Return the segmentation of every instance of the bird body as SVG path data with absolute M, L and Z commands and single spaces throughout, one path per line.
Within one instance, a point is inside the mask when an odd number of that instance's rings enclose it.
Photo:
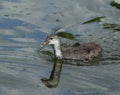
M 58 36 L 56 35 L 51 35 L 47 37 L 45 41 L 41 44 L 41 47 L 43 47 L 49 44 L 53 46 L 53 51 L 54 49 L 55 56 L 61 59 L 67 59 L 78 60 L 82 60 L 84 62 L 89 62 L 94 58 L 98 56 L 99 56 L 99 55 L 101 51 L 102 50 L 100 46 L 95 43 L 84 43 L 82 44 L 78 42 L 74 44 L 73 45 L 66 48 L 61 48 L 60 40 Z

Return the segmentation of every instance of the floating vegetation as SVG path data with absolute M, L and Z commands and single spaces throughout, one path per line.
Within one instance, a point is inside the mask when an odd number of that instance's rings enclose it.
M 73 40 L 75 37 L 73 34 L 65 32 L 61 32 L 57 33 L 58 36 L 69 39 Z
M 51 51 L 45 50 L 44 51 L 40 51 L 41 53 L 49 56 L 53 56 L 54 55 Z
M 103 26 L 103 28 L 111 30 L 120 31 L 120 27 L 116 24 L 104 23 Z
M 61 20 L 60 19 L 56 19 L 56 22 L 61 22 Z
M 6 14 L 3 16 L 8 17 L 11 15 Z
M 116 8 L 119 9 L 120 9 L 120 4 L 116 3 L 118 2 L 112 1 L 110 3 L 111 6 Z
M 97 17 L 93 19 L 83 22 L 82 24 L 86 24 L 96 22 L 101 22 L 101 19 L 106 17 L 104 16 L 100 16 L 102 17 Z
M 40 53 L 46 56 L 48 57 L 42 57 L 45 58 L 47 61 L 54 62 L 54 55 L 52 51 L 46 50 L 40 50 L 40 52 L 38 52 L 39 56 L 41 56 Z

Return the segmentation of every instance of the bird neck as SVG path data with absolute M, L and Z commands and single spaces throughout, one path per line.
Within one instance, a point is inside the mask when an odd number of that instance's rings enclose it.
M 54 52 L 56 57 L 62 59 L 62 51 L 60 46 L 60 42 L 57 43 L 53 45 Z

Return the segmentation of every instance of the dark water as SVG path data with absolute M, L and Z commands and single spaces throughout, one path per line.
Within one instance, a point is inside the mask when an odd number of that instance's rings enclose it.
M 120 48 L 120 16 L 119 3 L 109 0 L 62 0 L 58 1 L 54 0 L 50 1 L 50 0 L 6 0 L 0 0 L 0 95 L 120 95 L 120 51 L 119 46 Z M 70 44 L 75 41 L 86 42 L 95 42 L 101 45 L 103 49 L 102 56 L 99 64 L 106 64 L 108 65 L 90 66 L 75 66 L 64 64 L 61 74 L 60 82 L 57 88 L 51 89 L 47 87 L 39 80 L 44 77 L 49 77 L 52 67 L 53 63 L 47 60 L 49 56 L 41 54 L 38 54 L 38 50 L 40 46 L 40 43 L 44 40 L 47 35 L 59 28 L 62 28 L 63 31 L 73 34 L 76 38 L 76 40 L 62 39 L 64 43 Z M 49 47 L 45 49 L 50 49 Z

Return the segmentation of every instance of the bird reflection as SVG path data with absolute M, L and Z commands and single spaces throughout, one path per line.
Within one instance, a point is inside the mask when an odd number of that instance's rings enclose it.
M 62 68 L 62 60 L 57 58 L 55 58 L 53 68 L 51 72 L 51 74 L 49 78 L 48 79 L 46 78 L 41 79 L 41 80 L 45 85 L 46 87 L 51 88 L 57 87 L 59 82 L 61 70 Z

